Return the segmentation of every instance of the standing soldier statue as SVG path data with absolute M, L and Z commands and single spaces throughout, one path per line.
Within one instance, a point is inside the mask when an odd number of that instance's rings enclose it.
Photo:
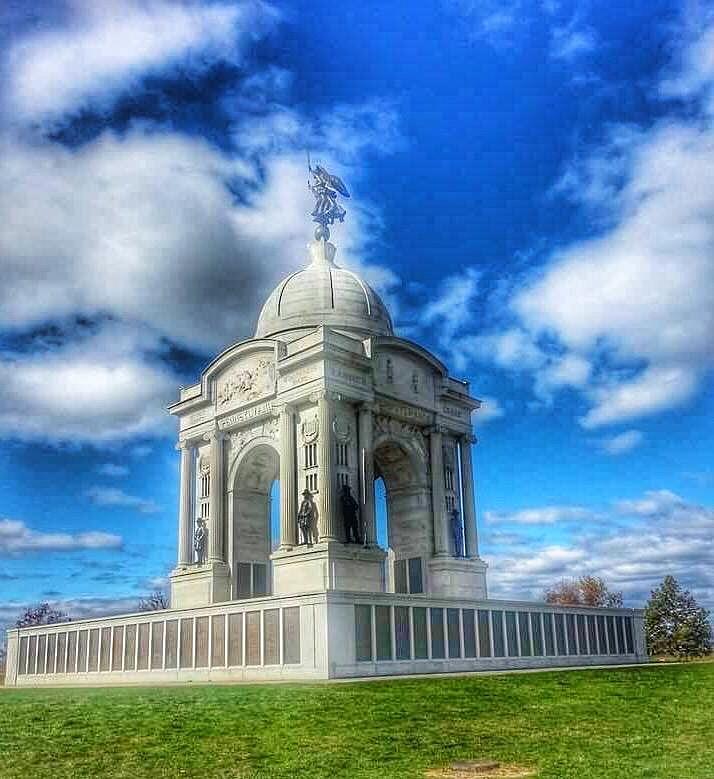
M 199 566 L 205 562 L 206 539 L 208 531 L 204 519 L 199 517 L 197 520 L 197 524 L 194 533 L 194 548 L 196 560 L 195 561 Z
M 463 557 L 463 531 L 459 509 L 454 508 L 451 513 L 451 528 L 454 547 L 454 557 Z
M 360 529 L 358 519 L 358 513 L 359 507 L 351 493 L 350 485 L 344 483 L 341 488 L 340 501 L 344 526 L 345 542 L 358 544 L 361 543 L 360 534 Z
M 316 525 L 315 520 L 316 511 L 310 490 L 306 489 L 303 492 L 303 499 L 300 506 L 297 517 L 297 522 L 301 537 L 300 543 L 310 546 L 317 541 Z

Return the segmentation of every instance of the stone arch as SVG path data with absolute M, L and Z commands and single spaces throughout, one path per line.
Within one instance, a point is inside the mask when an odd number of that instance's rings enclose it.
M 271 494 L 274 484 L 279 478 L 279 453 L 272 439 L 261 436 L 244 445 L 232 464 L 229 473 L 229 543 L 233 598 L 239 598 L 269 594 L 271 589 L 270 555 L 272 550 L 271 538 Z
M 381 436 L 376 439 L 374 448 L 375 480 L 382 478 L 386 492 L 387 534 L 392 569 L 387 572 L 387 582 L 390 590 L 399 589 L 399 575 L 394 575 L 399 562 L 421 557 L 421 569 L 425 572 L 426 560 L 431 556 L 433 545 L 433 532 L 431 519 L 430 492 L 428 484 L 428 470 L 425 455 L 420 449 L 419 444 L 404 437 Z

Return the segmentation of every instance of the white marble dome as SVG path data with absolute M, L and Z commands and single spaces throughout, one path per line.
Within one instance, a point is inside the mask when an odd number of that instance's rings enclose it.
M 354 273 L 338 266 L 333 261 L 336 249 L 332 244 L 323 240 L 310 243 L 312 262 L 305 268 L 292 274 L 282 281 L 268 298 L 260 314 L 255 333 L 255 337 L 269 337 L 285 331 L 305 329 L 325 325 L 358 332 L 365 335 L 393 335 L 392 321 L 386 307 L 378 295 Z

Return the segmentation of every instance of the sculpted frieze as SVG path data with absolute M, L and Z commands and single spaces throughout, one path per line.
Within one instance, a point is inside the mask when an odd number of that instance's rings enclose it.
M 261 359 L 254 365 L 250 366 L 242 365 L 229 372 L 225 377 L 219 380 L 216 397 L 218 410 L 230 405 L 248 402 L 272 394 L 275 388 L 275 363 L 271 360 Z

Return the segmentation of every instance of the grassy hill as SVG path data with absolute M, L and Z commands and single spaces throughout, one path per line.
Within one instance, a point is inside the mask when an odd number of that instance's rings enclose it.
M 493 676 L 440 678 L 336 684 L 21 690 L 0 690 L 0 777 L 18 777 L 272 777 L 350 778 L 423 777 L 427 771 L 457 760 L 490 759 L 532 768 L 538 777 L 556 779 L 712 779 L 714 775 L 714 663 Z

